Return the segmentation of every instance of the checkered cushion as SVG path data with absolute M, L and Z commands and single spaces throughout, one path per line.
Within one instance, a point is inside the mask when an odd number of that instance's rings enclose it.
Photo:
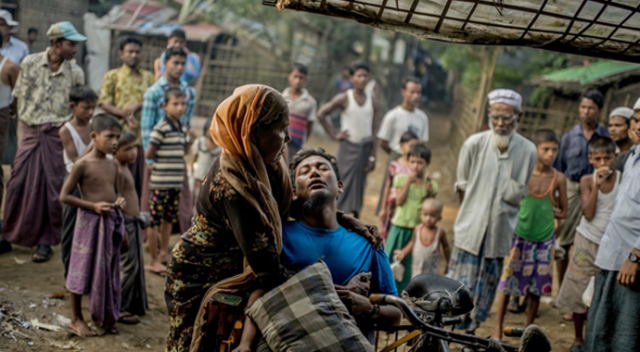
M 311 265 L 294 276 L 280 286 L 267 293 L 253 304 L 246 312 L 256 323 L 266 340 L 270 348 L 274 351 L 300 352 L 325 351 L 329 352 L 342 351 L 369 351 L 373 352 L 373 348 L 360 331 L 354 319 L 343 305 L 335 291 L 330 272 L 325 263 L 319 262 Z

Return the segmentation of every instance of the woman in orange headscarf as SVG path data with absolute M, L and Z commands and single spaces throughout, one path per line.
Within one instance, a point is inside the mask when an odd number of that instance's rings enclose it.
M 278 91 L 263 85 L 246 85 L 236 89 L 232 95 L 221 103 L 214 115 L 210 132 L 216 144 L 222 147 L 223 151 L 203 182 L 192 226 L 175 247 L 168 263 L 165 296 L 171 321 L 170 332 L 167 341 L 167 351 L 188 350 L 192 339 L 194 321 L 204 295 L 210 287 L 222 284 L 225 288 L 234 289 L 245 287 L 259 276 L 259 283 L 266 289 L 273 288 L 286 280 L 285 272 L 280 264 L 281 238 L 281 218 L 286 218 L 292 197 L 292 188 L 286 165 L 282 155 L 290 139 L 288 129 L 289 117 L 287 104 Z M 245 267 L 244 257 L 249 265 Z

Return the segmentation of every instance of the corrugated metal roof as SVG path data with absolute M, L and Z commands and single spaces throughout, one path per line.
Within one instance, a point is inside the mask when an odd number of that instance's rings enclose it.
M 103 24 L 108 28 L 125 31 L 133 31 L 140 34 L 169 36 L 170 32 L 177 28 L 184 28 L 188 40 L 207 41 L 210 37 L 222 33 L 223 29 L 210 23 L 202 22 L 191 23 L 181 26 L 177 21 L 179 12 L 174 8 L 166 4 L 155 1 L 131 0 L 115 7 L 105 16 L 101 18 Z M 132 21 L 136 12 L 139 12 L 136 18 Z

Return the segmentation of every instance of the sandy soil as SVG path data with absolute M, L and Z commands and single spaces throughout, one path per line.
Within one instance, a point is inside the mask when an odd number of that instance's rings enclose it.
M 5 323 L 0 328 L 0 352 L 17 351 L 59 351 L 63 350 L 102 351 L 163 351 L 165 338 L 168 330 L 168 319 L 163 297 L 164 279 L 148 272 L 147 281 L 150 309 L 138 325 L 119 325 L 120 333 L 116 335 L 105 335 L 94 338 L 82 338 L 71 334 L 62 322 L 71 315 L 69 299 L 51 299 L 52 294 L 65 293 L 59 246 L 54 247 L 54 256 L 47 264 L 38 264 L 31 262 L 32 249 L 14 246 L 13 252 L 0 256 L 0 312 L 14 316 L 22 321 L 30 321 L 35 318 L 40 322 L 64 327 L 59 331 L 31 330 Z M 429 171 L 439 184 L 441 192 L 438 198 L 445 203 L 444 217 L 440 225 L 446 230 L 452 242 L 452 227 L 459 206 L 453 190 L 455 164 L 447 146 L 449 123 L 447 116 L 431 113 L 431 140 L 429 144 L 433 151 L 433 159 Z M 554 351 L 568 351 L 573 339 L 573 323 L 563 321 L 560 312 L 549 304 L 541 303 L 540 318 L 536 321 L 544 329 L 551 339 Z M 362 217 L 366 221 L 379 224 L 374 212 L 377 202 L 386 164 L 386 154 L 380 151 L 376 169 L 368 178 L 366 199 Z M 309 142 L 310 146 L 323 146 L 328 152 L 335 153 L 338 144 L 314 135 Z M 489 336 L 493 331 L 496 317 L 492 314 L 490 318 L 478 331 L 478 336 Z M 517 315 L 509 314 L 506 320 L 506 325 L 523 326 L 526 318 L 524 314 Z M 199 126 L 204 120 L 194 120 L 194 125 Z M 510 343 L 517 344 L 517 339 L 505 339 Z M 84 309 L 85 318 L 89 320 L 89 312 Z M 172 236 L 172 243 L 177 242 L 178 236 Z M 559 287 L 555 284 L 554 295 Z

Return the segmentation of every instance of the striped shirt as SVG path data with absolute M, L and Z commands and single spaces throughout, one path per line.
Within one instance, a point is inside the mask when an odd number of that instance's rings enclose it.
M 153 164 L 150 181 L 150 189 L 182 189 L 185 171 L 186 167 L 184 158 L 186 141 L 186 134 L 183 130 L 180 124 L 176 125 L 166 117 L 155 125 L 149 137 L 149 143 L 157 146 L 156 158 Z

